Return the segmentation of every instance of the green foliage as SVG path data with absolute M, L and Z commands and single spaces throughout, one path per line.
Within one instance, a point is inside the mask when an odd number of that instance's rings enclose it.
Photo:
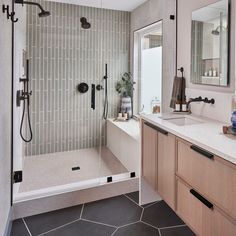
M 136 83 L 133 81 L 132 74 L 129 72 L 125 72 L 127 73 L 124 73 L 121 80 L 117 82 L 116 87 L 115 87 L 117 92 L 122 96 L 128 96 L 132 97 L 133 95 L 133 85 Z

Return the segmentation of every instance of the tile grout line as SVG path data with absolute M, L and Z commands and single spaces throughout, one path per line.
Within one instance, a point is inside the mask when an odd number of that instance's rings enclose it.
M 82 219 L 83 209 L 84 211 L 84 205 L 86 204 L 83 204 L 82 207 L 80 214 L 80 219 Z
M 125 197 L 134 203 L 138 206 L 142 208 L 143 210 L 144 208 L 145 207 L 141 206 L 132 199 L 125 194 L 124 195 Z
M 130 223 L 117 227 L 117 230 L 121 228 L 126 227 L 131 225 L 136 224 L 140 222 L 140 221 L 141 220 Z
M 142 208 L 146 209 L 160 202 L 161 201 L 157 201 L 155 202 L 151 203 L 147 206 Z
M 119 228 L 114 229 L 116 230 L 110 235 L 113 236 L 114 236 L 116 232 L 117 232 Z
M 118 229 L 117 228 L 119 227 L 111 225 L 103 223 L 90 220 L 82 218 L 80 219 L 83 221 L 84 221 L 92 223 L 106 226 L 114 228 Z
M 140 223 L 141 221 L 143 216 L 144 210 L 144 209 L 143 207 L 140 217 Z
M 57 227 L 45 232 L 38 235 L 39 236 L 46 235 L 48 233 L 56 230 L 64 227 L 74 223 L 80 221 L 80 219 L 76 219 L 78 220 L 75 220 L 71 222 L 69 222 L 60 226 Z
M 142 221 L 139 221 L 157 230 L 159 229 L 159 228 L 152 225 L 146 222 Z
M 30 236 L 32 236 L 32 235 L 29 229 L 27 224 L 26 223 L 24 218 L 22 218 L 22 220 Z
M 179 225 L 171 226 L 167 227 L 169 226 L 165 227 L 161 227 L 159 228 L 160 230 L 165 229 L 177 228 L 182 227 L 186 227 L 186 224 L 182 224 L 184 225 Z

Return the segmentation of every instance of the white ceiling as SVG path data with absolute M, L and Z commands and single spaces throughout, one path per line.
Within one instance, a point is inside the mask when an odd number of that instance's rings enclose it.
M 197 10 L 192 13 L 192 20 L 200 21 L 202 22 L 206 22 L 220 17 L 220 13 L 223 13 L 223 15 L 227 15 L 228 13 L 228 0 L 221 0 L 221 1 L 211 4 L 205 7 L 201 8 Z
M 143 3 L 147 1 L 148 0 L 50 0 L 50 1 L 66 3 L 80 5 L 93 7 L 109 9 L 127 11 L 131 11 L 133 10 Z

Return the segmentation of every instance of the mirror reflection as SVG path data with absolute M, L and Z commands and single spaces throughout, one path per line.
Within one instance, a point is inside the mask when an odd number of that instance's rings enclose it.
M 228 51 L 229 33 L 229 3 L 227 0 L 223 0 L 207 6 L 197 10 L 192 13 L 191 50 L 191 82 L 198 84 L 204 84 L 220 86 L 228 86 L 229 82 L 228 61 L 229 55 Z

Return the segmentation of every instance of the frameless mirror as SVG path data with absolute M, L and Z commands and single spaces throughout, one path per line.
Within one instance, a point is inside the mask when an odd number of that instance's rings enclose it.
M 194 11 L 192 14 L 191 46 L 191 82 L 197 84 L 205 84 L 219 86 L 229 86 L 229 49 L 230 27 L 229 15 L 230 11 L 230 0 L 222 0 L 215 3 Z

